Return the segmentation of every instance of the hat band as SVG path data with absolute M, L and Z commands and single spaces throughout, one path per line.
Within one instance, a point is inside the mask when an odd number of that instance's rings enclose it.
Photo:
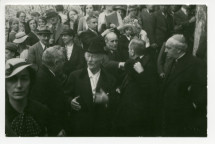
M 19 67 L 27 64 L 26 62 L 20 62 L 20 63 L 13 65 L 9 64 L 10 67 L 6 69 L 6 75 L 10 75 L 15 69 Z

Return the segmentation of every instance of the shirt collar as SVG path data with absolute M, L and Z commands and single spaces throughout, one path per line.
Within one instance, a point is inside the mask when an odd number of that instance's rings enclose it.
M 55 73 L 51 70 L 49 68 L 49 70 L 55 77 Z
M 44 50 L 46 46 L 40 41 L 40 43 L 42 46 L 43 50 Z
M 182 12 L 185 12 L 183 13 L 187 15 L 187 10 L 183 7 L 181 8 Z

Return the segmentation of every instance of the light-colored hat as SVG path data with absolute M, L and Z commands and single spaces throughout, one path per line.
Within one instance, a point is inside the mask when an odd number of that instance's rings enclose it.
M 18 58 L 11 58 L 13 59 L 9 59 L 6 63 L 5 68 L 6 72 L 5 70 L 5 77 L 6 79 L 12 77 L 22 71 L 28 67 L 29 67 L 33 64 L 28 64 L 24 59 Z
M 27 36 L 25 32 L 18 32 L 15 36 L 15 40 L 12 42 L 17 43 L 19 43 L 17 44 L 22 43 L 27 39 L 28 35 Z

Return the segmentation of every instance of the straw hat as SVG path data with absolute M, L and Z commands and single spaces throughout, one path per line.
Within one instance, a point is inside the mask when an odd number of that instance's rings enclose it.
M 25 69 L 31 66 L 33 64 L 28 64 L 24 59 L 18 58 L 11 58 L 13 59 L 9 59 L 6 63 L 6 67 L 5 65 L 6 70 L 5 77 L 6 79 L 12 77 Z
M 15 36 L 15 40 L 13 42 L 18 44 L 21 43 L 22 43 L 27 39 L 28 35 L 27 36 L 25 32 L 18 32 Z

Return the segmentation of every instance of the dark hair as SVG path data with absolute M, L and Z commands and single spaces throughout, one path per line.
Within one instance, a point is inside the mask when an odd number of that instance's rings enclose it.
M 45 23 L 46 25 L 47 23 L 47 21 L 45 17 L 44 16 L 40 16 L 39 19 L 42 19 Z
M 64 11 L 64 9 L 63 5 L 56 5 L 55 8 L 57 12 L 62 11 Z
M 84 5 L 84 9 L 83 10 L 85 16 L 86 14 L 86 7 L 89 5 Z M 95 6 L 93 5 L 92 4 L 93 12 L 95 10 Z
M 27 14 L 23 11 L 18 11 L 16 15 L 17 18 L 19 18 L 20 14 L 23 13 L 26 15 Z
M 32 16 L 40 16 L 40 13 L 36 12 L 32 12 L 31 15 Z
M 9 26 L 7 39 L 8 43 L 9 41 L 9 36 L 12 29 L 11 27 L 14 21 L 20 21 L 16 18 L 11 18 L 9 21 Z
M 89 16 L 88 18 L 87 16 L 86 22 L 90 21 L 92 19 L 97 19 L 97 17 L 95 16 Z
M 31 32 L 30 25 L 29 25 L 32 20 L 34 20 L 36 24 L 36 28 L 38 26 L 37 21 L 33 19 L 31 19 L 27 21 L 26 27 L 25 31 L 27 35 L 28 34 Z

